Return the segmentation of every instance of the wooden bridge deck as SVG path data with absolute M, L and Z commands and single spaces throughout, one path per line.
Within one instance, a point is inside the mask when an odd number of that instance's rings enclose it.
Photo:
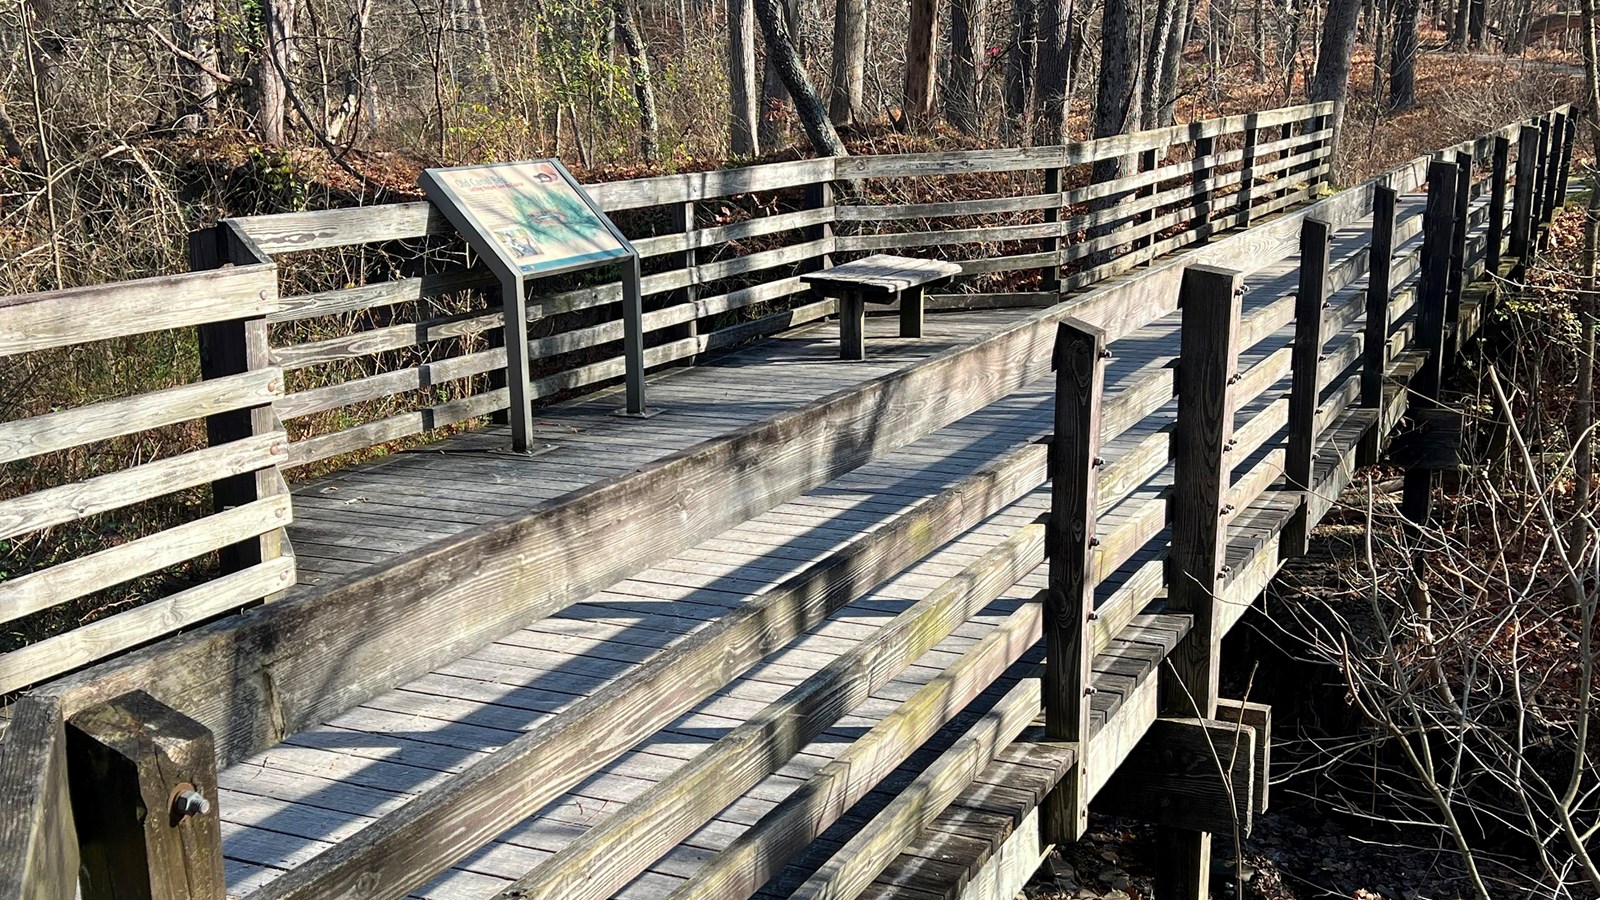
M 582 699 L 611 689 L 653 656 L 752 604 L 876 530 L 892 527 L 980 479 L 1045 436 L 1051 429 L 1053 384 L 1040 382 L 567 608 L 230 768 L 220 779 L 229 893 L 245 894 L 324 851 Z M 1007 310 L 930 315 L 926 339 L 899 339 L 892 318 L 869 319 L 867 361 L 838 361 L 836 323 L 813 325 L 651 381 L 650 398 L 668 413 L 644 421 L 614 417 L 615 395 L 602 395 L 539 413 L 539 435 L 552 449 L 530 458 L 501 453 L 506 435 L 491 427 L 300 486 L 292 536 L 306 590 L 495 518 L 525 512 L 534 505 L 995 331 L 1034 312 Z M 769 715 L 784 695 L 867 641 L 932 593 L 973 575 L 991 552 L 1048 509 L 1050 497 L 1038 479 L 999 511 L 935 547 L 922 560 L 781 645 L 757 666 L 418 893 L 431 898 L 482 897 L 504 888 L 740 727 Z M 870 699 L 853 708 L 621 891 L 625 897 L 665 897 L 913 697 L 925 696 L 955 660 L 988 638 L 1008 675 L 975 699 L 947 710 L 939 733 L 767 886 L 767 896 L 785 896 L 956 739 L 1033 675 L 1045 572 L 1037 545 L 1018 549 L 1018 574 L 996 598 L 973 600 L 961 626 L 909 665 L 875 681 Z M 1021 753 L 1003 756 L 877 882 L 878 889 L 949 897 L 1058 779 L 1066 765 Z M 1096 658 L 1095 728 L 1102 731 L 1125 718 L 1154 717 L 1152 672 L 1188 626 L 1188 617 L 1159 614 L 1159 600 Z M 1137 613 L 1160 589 L 1170 465 L 1117 490 L 1098 525 L 1108 541 L 1133 542 L 1128 560 L 1099 589 L 1101 605 L 1117 592 L 1133 593 Z M 1178 352 L 1179 313 L 1118 339 L 1106 378 L 1105 403 L 1167 377 Z M 1294 494 L 1269 490 L 1233 520 L 1229 559 L 1240 582 L 1294 509 Z M 1256 422 L 1256 449 L 1235 471 L 1243 479 L 1282 442 L 1289 375 L 1280 378 L 1240 411 L 1238 425 Z M 1249 276 L 1245 319 L 1295 292 L 1299 259 L 1289 258 Z M 1171 428 L 1177 403 L 1168 402 L 1101 449 L 1110 466 Z M 1242 352 L 1240 371 L 1280 358 L 1294 327 L 1286 324 Z M 1335 266 L 1365 247 L 1370 223 L 1363 218 L 1336 232 L 1331 250 Z M 1361 335 L 1362 317 L 1353 315 L 1328 345 L 1330 354 Z M 1333 307 L 1360 295 L 1364 277 L 1334 296 Z M 1421 214 L 1420 196 L 1404 198 L 1401 220 Z

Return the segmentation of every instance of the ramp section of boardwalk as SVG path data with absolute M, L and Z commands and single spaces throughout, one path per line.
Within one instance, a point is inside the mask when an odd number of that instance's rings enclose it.
M 1245 803 L 1149 815 L 1203 851 L 1207 832 L 1262 807 L 1263 719 L 1215 695 L 1216 645 L 1374 445 L 1483 317 L 1465 287 L 1480 273 L 1529 256 L 1559 194 L 1571 126 L 1560 111 L 1369 183 L 1038 310 L 1011 296 L 931 318 L 929 342 L 885 345 L 884 369 L 830 378 L 809 355 L 832 340 L 824 324 L 692 371 L 660 374 L 649 387 L 662 406 L 710 408 L 723 399 L 776 406 L 769 413 L 717 413 L 678 447 L 658 448 L 579 404 L 567 454 L 595 450 L 569 491 L 488 523 L 473 519 L 468 485 L 507 477 L 513 492 L 559 472 L 560 425 L 546 431 L 559 450 L 525 460 L 491 458 L 492 430 L 444 444 L 458 493 L 456 528 L 403 528 L 384 555 L 321 568 L 299 594 L 45 686 L 16 707 L 28 744 L 5 743 L 6 771 L 33 770 L 0 803 L 26 887 L 66 882 L 84 825 L 62 824 L 61 795 L 89 796 L 90 771 L 56 754 L 89 738 L 144 765 L 120 734 L 187 736 L 163 771 L 213 803 L 217 813 L 175 819 L 183 871 L 222 891 L 277 897 L 418 896 L 1011 896 L 1046 844 L 1076 837 L 1088 803 L 1132 802 L 1113 774 L 1155 728 L 1163 738 L 1223 731 L 1249 748 L 1233 776 Z M 306 504 L 327 535 L 380 536 L 381 519 L 331 502 Z M 942 177 L 971 163 L 965 155 L 831 163 Z M 346 485 L 396 487 L 427 467 L 422 453 L 344 476 Z M 1148 251 L 1174 223 L 1134 207 L 1150 233 L 1106 239 Z M 1061 282 L 1076 274 L 1059 263 L 1080 244 L 1059 244 L 1042 260 Z M 1205 238 L 1217 220 L 1210 209 L 1184 240 Z M 1162 706 L 1160 693 L 1195 698 L 1187 709 Z M 1155 191 L 1166 173 L 1121 189 Z M 1027 152 L 994 165 L 1038 166 Z

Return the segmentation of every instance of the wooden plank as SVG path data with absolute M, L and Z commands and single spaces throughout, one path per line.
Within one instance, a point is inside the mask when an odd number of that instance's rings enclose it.
M 1092 657 L 1088 636 L 1095 605 L 1094 555 L 1096 544 L 1097 476 L 1105 461 L 1100 458 L 1101 407 L 1107 350 L 1104 331 L 1069 318 L 1061 323 L 1056 340 L 1055 425 L 1052 440 L 1051 503 L 1047 551 L 1050 584 L 1046 605 L 1046 666 L 1042 684 L 1047 735 L 1051 740 L 1075 742 L 1087 741 L 1090 723 L 1089 695 Z M 1087 828 L 1087 776 L 1082 765 L 1074 765 L 1066 783 L 1048 796 L 1042 818 L 1047 842 L 1065 843 L 1077 840 Z
M 1252 831 L 1256 780 L 1267 775 L 1256 771 L 1256 741 L 1268 739 L 1246 724 L 1190 718 L 1158 718 L 1094 801 L 1097 809 L 1109 814 L 1151 822 L 1169 828 L 1191 831 L 1247 835 Z
M 1271 707 L 1265 704 L 1219 697 L 1217 718 L 1225 724 L 1246 726 L 1254 730 L 1256 737 L 1255 779 L 1255 789 L 1251 799 L 1253 812 L 1257 815 L 1265 814 L 1269 808 L 1270 768 L 1272 735 L 1271 720 Z
M 690 880 L 671 895 L 671 900 L 694 898 L 741 898 L 750 896 L 880 782 L 1039 639 L 1042 618 L 1041 604 L 1028 602 L 984 638 L 820 770 L 796 791 L 704 865 Z
M 81 886 L 84 900 L 185 897 L 195 900 L 224 900 L 225 892 L 213 739 L 207 729 L 139 691 L 78 712 L 67 721 L 67 760 L 82 859 Z
M 1389 287 L 1392 283 L 1392 266 L 1395 249 L 1398 194 L 1391 188 L 1380 184 L 1374 188 L 1371 265 L 1365 299 L 1364 354 L 1361 388 L 1362 405 L 1366 408 L 1378 409 L 1383 401 L 1383 381 L 1387 364 L 1387 347 L 1391 328 Z M 1363 451 L 1364 460 L 1369 464 L 1376 462 L 1379 453 L 1380 429 L 1374 429 L 1368 444 Z
M 814 900 L 825 897 L 835 900 L 854 900 L 921 830 L 927 827 L 973 780 L 983 768 L 1033 720 L 1041 700 L 1038 680 L 1029 677 L 1010 690 L 993 708 L 924 771 L 790 896 L 796 900 Z
M 0 582 L 0 622 L 7 622 L 203 555 L 207 552 L 283 527 L 291 520 L 290 497 L 284 493 L 186 523 L 41 570 Z
M 1508 251 L 1511 255 L 1517 258 L 1521 267 L 1525 268 L 1530 261 L 1534 196 L 1538 159 L 1535 151 L 1538 141 L 1539 131 L 1535 125 L 1522 125 L 1519 131 L 1518 154 L 1513 192 L 1511 231 Z
M 1333 231 L 1327 223 L 1308 218 L 1303 225 L 1299 263 L 1299 284 L 1296 296 L 1295 337 L 1293 345 L 1288 437 L 1284 469 L 1289 489 L 1304 492 L 1310 488 L 1315 437 L 1315 414 L 1322 385 L 1319 375 L 1319 364 L 1323 351 L 1323 317 L 1328 295 L 1329 247 Z M 1303 506 L 1287 529 L 1281 545 L 1291 555 L 1303 555 L 1309 543 L 1309 529 Z
M 276 432 L 196 451 L 69 484 L 48 488 L 0 503 L 0 540 L 108 511 L 215 480 L 271 466 L 283 457 L 286 449 L 286 434 Z
M 424 300 L 450 293 L 470 291 L 494 292 L 499 288 L 498 279 L 486 268 L 455 269 L 413 277 L 371 283 L 302 295 L 283 297 L 279 310 L 267 316 L 268 324 L 275 324 L 382 308 Z
M 282 372 L 269 367 L 216 380 L 193 383 L 0 424 L 0 465 L 39 455 L 216 414 L 271 402 L 283 389 Z
M 283 556 L 89 623 L 79 625 L 75 629 L 0 655 L 0 694 L 45 682 L 53 677 L 135 647 L 225 612 L 247 606 L 260 599 L 287 589 L 295 583 L 294 557 Z
M 270 265 L 240 265 L 225 270 L 191 273 L 0 298 L 0 357 L 126 336 L 195 326 L 204 323 L 267 315 L 278 308 L 276 268 Z
M 537 809 L 716 690 L 778 646 L 817 623 L 868 586 L 875 585 L 1043 481 L 1042 447 L 1029 446 L 969 477 L 953 488 L 918 505 L 914 513 L 857 538 L 853 547 L 829 555 L 809 571 L 732 612 L 618 679 L 602 694 L 585 699 L 546 726 L 521 737 L 405 807 L 403 816 L 386 817 L 335 850 L 284 876 L 267 889 L 266 898 L 338 896 L 351 884 L 388 885 L 383 890 L 401 892 L 416 888 L 493 836 Z M 670 695 L 659 692 L 663 682 L 678 686 Z
M 61 706 L 56 700 L 25 696 L 10 708 L 11 718 L 0 747 L 0 898 L 7 900 L 75 900 L 78 892 L 79 848 L 68 783 L 66 745 Z
M 868 697 L 1040 563 L 1044 544 L 1043 526 L 1026 526 L 957 576 L 906 609 L 861 642 L 720 739 L 660 783 L 602 821 L 569 847 L 501 892 L 503 898 L 603 898 L 613 894 L 738 797 L 774 771 L 835 721 Z

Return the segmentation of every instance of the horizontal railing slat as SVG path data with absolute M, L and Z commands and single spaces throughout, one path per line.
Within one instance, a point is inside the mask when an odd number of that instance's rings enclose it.
M 0 357 L 146 333 L 266 315 L 278 309 L 275 265 L 251 265 L 41 293 L 0 297 Z
M 0 623 L 7 622 L 160 570 L 289 524 L 291 517 L 289 494 L 277 494 L 140 538 L 0 583 Z
M 198 382 L 0 424 L 0 465 L 35 456 L 234 410 L 269 404 L 283 392 L 282 371 L 276 368 L 265 368 L 207 381 Z
M 280 431 L 259 435 L 63 485 L 0 502 L 0 540 L 123 507 L 169 493 L 275 465 L 285 457 L 287 436 Z

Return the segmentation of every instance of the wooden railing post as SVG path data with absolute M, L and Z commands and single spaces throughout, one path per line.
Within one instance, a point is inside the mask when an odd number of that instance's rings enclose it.
M 267 319 L 262 316 L 201 325 L 197 330 L 202 378 L 209 380 L 266 368 L 271 365 Z M 190 234 L 190 261 L 192 270 L 207 270 L 272 261 L 227 220 L 211 228 Z M 211 447 L 280 430 L 284 427 L 270 404 L 208 416 L 206 423 L 208 442 Z M 212 482 L 212 503 L 215 513 L 247 504 L 262 498 L 288 492 L 280 472 L 274 467 Z M 281 529 L 223 549 L 219 553 L 222 574 L 239 571 L 283 555 L 288 549 L 287 539 Z
M 1510 140 L 1503 135 L 1497 135 L 1494 140 L 1487 236 L 1487 253 L 1485 259 L 1486 273 L 1493 277 L 1500 272 L 1505 236 L 1505 216 L 1508 197 Z
M 1090 705 L 1087 694 L 1091 677 L 1090 620 L 1094 613 L 1093 549 L 1096 544 L 1096 489 L 1099 455 L 1101 401 L 1106 355 L 1106 335 L 1098 328 L 1069 317 L 1058 326 L 1053 362 L 1056 374 L 1054 429 L 1049 458 L 1051 508 L 1046 535 L 1049 582 L 1045 612 L 1046 669 L 1042 688 L 1047 738 L 1080 744 L 1074 768 L 1049 797 L 1041 824 L 1046 841 L 1057 843 L 1077 841 L 1087 826 L 1087 740 L 1089 735 Z
M 1560 200 L 1560 191 L 1563 186 L 1560 174 L 1563 151 L 1566 144 L 1567 116 L 1561 112 L 1554 112 L 1548 129 L 1544 162 L 1543 197 L 1540 219 L 1542 225 L 1547 226 L 1553 221 L 1554 213 Z M 1543 250 L 1548 248 L 1548 228 L 1541 228 L 1538 249 Z
M 1213 178 L 1214 166 L 1208 159 L 1214 155 L 1215 145 L 1215 138 L 1210 136 L 1198 138 L 1195 143 L 1195 160 L 1207 159 L 1206 165 L 1194 171 L 1192 176 L 1195 186 L 1204 188 L 1195 191 L 1194 200 L 1195 216 L 1191 227 L 1198 233 L 1200 243 L 1206 243 L 1210 239 L 1212 208 L 1212 190 L 1208 182 Z
M 1252 113 L 1247 119 L 1247 125 L 1244 132 L 1244 142 L 1237 212 L 1239 228 L 1248 228 L 1251 223 L 1251 216 L 1254 199 L 1254 186 L 1258 139 L 1258 128 L 1255 123 L 1257 117 Z
M 66 743 L 60 699 L 36 693 L 22 697 L 10 708 L 11 720 L 0 749 L 0 900 L 76 900 L 79 878 L 79 850 L 67 772 Z
M 1161 672 L 1160 709 L 1165 716 L 1214 718 L 1217 696 L 1220 635 L 1217 610 L 1226 575 L 1226 530 L 1223 510 L 1230 485 L 1231 457 L 1243 272 L 1199 265 L 1186 268 L 1183 285 L 1177 420 L 1174 433 L 1174 483 L 1171 505 L 1171 547 L 1168 566 L 1168 610 L 1192 617 L 1192 627 Z M 1199 900 L 1208 896 L 1211 840 L 1209 833 L 1158 828 L 1157 897 Z
M 833 184 L 829 180 L 807 184 L 805 188 L 804 204 L 807 209 L 833 209 L 835 202 Z M 803 231 L 804 239 L 808 241 L 824 240 L 833 236 L 835 232 L 831 215 L 826 222 L 806 227 Z M 823 254 L 809 260 L 800 266 L 801 271 L 816 271 L 828 268 L 832 265 L 832 254 Z
M 1309 493 L 1315 487 L 1313 479 L 1318 401 L 1320 396 L 1320 365 L 1323 347 L 1324 310 L 1327 302 L 1327 287 L 1332 227 L 1326 222 L 1307 217 L 1301 228 L 1299 282 L 1296 298 L 1295 338 L 1291 355 L 1292 371 L 1286 453 L 1284 467 L 1289 489 L 1302 492 L 1302 499 L 1292 519 L 1284 528 L 1280 542 L 1280 554 L 1297 557 L 1307 551 L 1309 535 Z
M 1565 202 L 1565 197 L 1569 182 L 1571 164 L 1577 128 L 1577 117 L 1570 114 L 1567 118 L 1562 153 L 1557 173 L 1557 209 Z
M 671 303 L 693 305 L 697 303 L 699 290 L 695 277 L 698 261 L 698 251 L 694 244 L 696 228 L 696 205 L 693 199 L 669 205 L 668 210 L 671 220 L 671 228 L 685 236 L 686 246 L 678 259 L 679 267 L 689 273 L 689 283 L 673 294 Z M 667 340 L 674 341 L 698 337 L 698 318 L 691 319 L 673 327 Z M 692 365 L 697 357 L 689 356 L 683 359 L 684 365 Z
M 1529 247 L 1530 253 L 1536 253 L 1543 247 L 1543 216 L 1545 191 L 1549 180 L 1548 157 L 1548 148 L 1550 123 L 1547 117 L 1540 117 L 1535 124 L 1539 132 L 1536 144 L 1536 173 L 1533 185 Z
M 1421 366 L 1413 377 L 1408 394 L 1408 409 L 1413 413 L 1432 411 L 1438 404 L 1445 362 L 1445 323 L 1457 202 L 1456 193 L 1459 182 L 1459 169 L 1454 163 L 1438 160 L 1430 164 L 1428 175 L 1428 195 L 1423 226 L 1422 270 L 1418 286 L 1417 345 L 1425 355 Z M 1404 473 L 1401 512 L 1413 533 L 1426 526 L 1431 514 L 1432 494 L 1437 472 L 1424 466 L 1415 466 Z
M 1153 148 L 1141 152 L 1138 157 L 1138 169 L 1141 173 L 1155 170 L 1158 166 L 1157 151 Z M 1154 220 L 1156 209 L 1152 208 L 1136 216 L 1131 224 L 1144 225 Z M 1152 246 L 1155 241 L 1155 234 L 1148 234 L 1136 240 L 1134 245 L 1136 249 L 1142 250 Z M 1153 196 L 1156 192 L 1156 185 L 1152 184 L 1137 192 L 1136 196 L 1142 199 Z
M 204 726 L 164 705 L 140 690 L 78 712 L 67 722 L 67 762 L 81 857 L 81 889 L 84 900 L 220 900 L 226 897 L 213 737 Z
M 1470 210 L 1473 157 L 1468 154 L 1459 154 L 1456 161 L 1457 179 L 1455 194 L 1454 223 L 1450 244 L 1450 267 L 1445 316 L 1445 327 L 1447 346 L 1445 365 L 1447 371 L 1452 364 L 1462 342 L 1461 315 L 1461 302 L 1468 278 L 1467 263 L 1467 243 L 1470 229 L 1469 214 Z
M 1056 254 L 1053 263 L 1041 270 L 1041 292 L 1060 294 L 1062 287 L 1061 272 L 1062 268 L 1061 253 L 1067 242 L 1064 235 L 1058 234 L 1054 239 L 1046 242 Z M 1058 223 L 1062 221 L 1064 212 L 1061 201 L 1064 182 L 1064 168 L 1049 168 L 1044 170 L 1044 193 L 1056 195 L 1056 202 L 1044 211 L 1044 221 L 1051 223 Z
M 1395 246 L 1395 229 L 1397 217 L 1398 191 L 1386 185 L 1378 185 L 1373 188 L 1372 241 L 1369 251 L 1369 269 L 1363 342 L 1362 403 L 1363 408 L 1380 410 L 1378 424 L 1368 432 L 1361 449 L 1361 465 L 1370 465 L 1378 460 L 1385 431 L 1382 413 L 1390 331 L 1390 311 L 1392 268 Z
M 1519 130 L 1518 151 L 1515 183 L 1513 187 L 1512 216 L 1509 252 L 1517 261 L 1515 277 L 1521 277 L 1531 260 L 1533 204 L 1537 179 L 1537 154 L 1538 130 L 1536 126 L 1524 124 Z

